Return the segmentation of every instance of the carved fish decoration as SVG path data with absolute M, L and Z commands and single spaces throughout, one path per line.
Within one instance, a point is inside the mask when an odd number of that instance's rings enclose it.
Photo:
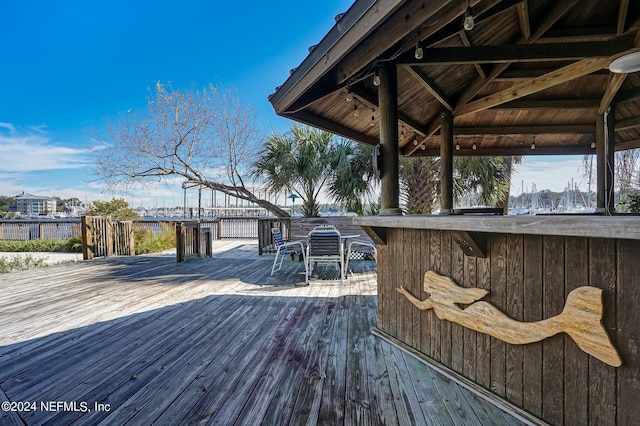
M 490 303 L 478 300 L 488 294 L 487 290 L 476 288 L 465 288 L 457 286 L 451 278 L 440 275 L 432 271 L 427 271 L 424 277 L 424 289 L 431 296 L 423 301 L 418 299 L 401 286 L 397 291 L 402 294 L 413 304 L 421 310 L 433 309 L 438 318 L 459 324 L 470 329 L 489 335 L 510 344 L 524 344 L 536 342 L 565 331 L 583 351 L 612 366 L 618 367 L 623 363 L 602 324 L 602 289 L 587 286 L 576 288 L 568 294 L 564 309 L 559 315 L 535 322 L 521 322 L 510 318 Z M 464 309 L 457 304 L 471 304 Z

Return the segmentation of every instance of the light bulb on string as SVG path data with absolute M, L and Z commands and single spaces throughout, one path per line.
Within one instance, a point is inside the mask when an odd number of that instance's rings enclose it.
M 533 136 L 533 140 L 531 146 L 531 150 L 535 150 L 536 149 L 535 140 L 535 136 Z
M 419 60 L 423 59 L 424 53 L 423 49 L 420 45 L 420 30 L 418 30 L 417 35 L 417 39 L 415 53 L 414 52 L 415 59 Z
M 372 113 L 370 122 L 370 126 L 373 127 L 375 124 L 375 110 L 373 108 L 371 109 Z
M 358 109 L 357 102 L 354 104 L 354 108 L 353 115 L 356 117 L 358 117 L 360 114 Z
M 468 6 L 466 10 L 465 9 L 464 17 L 463 26 L 466 31 L 471 31 L 474 27 L 474 20 L 471 6 L 470 5 L 470 0 L 468 0 Z
M 377 70 L 374 73 L 373 81 L 373 85 L 377 87 L 378 86 L 380 86 L 381 82 L 379 74 Z

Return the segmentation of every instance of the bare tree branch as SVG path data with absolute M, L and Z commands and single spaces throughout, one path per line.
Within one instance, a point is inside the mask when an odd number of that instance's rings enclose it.
M 221 89 L 212 85 L 205 88 L 181 91 L 157 82 L 154 90 L 150 90 L 146 111 L 139 114 L 130 112 L 122 115 L 120 121 L 110 128 L 111 141 L 103 143 L 105 148 L 98 153 L 95 160 L 94 173 L 96 180 L 102 182 L 110 189 L 125 189 L 131 185 L 154 181 L 166 176 L 180 176 L 185 180 L 256 204 L 273 212 L 279 216 L 288 216 L 287 212 L 267 200 L 261 199 L 252 193 L 245 185 L 245 176 L 249 175 L 252 155 L 257 152 L 261 139 L 256 123 L 256 115 L 250 106 L 241 102 L 233 88 Z

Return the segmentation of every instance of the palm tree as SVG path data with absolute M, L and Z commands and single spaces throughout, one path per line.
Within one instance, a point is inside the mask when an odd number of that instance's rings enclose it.
M 276 132 L 265 142 L 262 153 L 253 165 L 252 176 L 256 178 L 263 179 L 273 192 L 278 192 L 284 190 L 298 194 L 302 200 L 303 214 L 307 217 L 317 216 L 319 207 L 317 201 L 318 197 L 323 186 L 331 175 L 332 150 L 331 143 L 334 137 L 331 133 L 320 131 L 310 127 L 302 126 L 295 124 L 287 134 L 280 134 Z
M 404 206 L 405 213 L 410 214 L 428 214 L 432 213 L 436 210 L 438 203 L 440 166 L 440 159 L 434 157 L 430 158 L 424 157 L 419 158 L 402 158 L 400 161 L 400 166 L 399 170 L 400 174 L 401 195 Z
M 489 206 L 497 205 L 509 193 L 510 179 L 512 164 L 510 160 L 506 161 L 506 157 L 486 157 L 478 156 L 476 157 L 457 157 L 454 161 L 454 165 L 457 175 L 454 181 L 454 188 L 457 198 L 459 199 L 466 195 L 475 194 L 482 205 Z
M 328 190 L 330 196 L 337 202 L 346 205 L 347 209 L 360 215 L 364 214 L 363 199 L 372 194 L 373 190 L 372 182 L 375 180 L 375 176 L 372 165 L 372 160 L 373 148 L 367 145 L 354 143 L 345 139 L 343 139 L 333 146 L 332 153 L 332 164 L 331 162 L 332 174 L 330 184 Z

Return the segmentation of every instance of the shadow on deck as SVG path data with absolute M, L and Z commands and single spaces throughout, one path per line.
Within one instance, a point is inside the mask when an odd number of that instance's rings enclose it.
M 173 255 L 108 258 L 6 275 L 0 299 L 0 399 L 13 402 L 20 412 L 0 412 L 0 424 L 165 424 L 413 424 L 522 424 L 520 420 L 502 411 L 405 352 L 370 333 L 376 322 L 376 278 L 373 261 L 352 261 L 353 272 L 343 286 L 337 281 L 316 281 L 305 287 L 302 263 L 289 262 L 273 277 L 269 276 L 273 256 L 258 256 L 255 242 L 235 242 L 208 259 L 199 259 L 177 264 Z M 28 407 L 17 402 L 35 403 Z

